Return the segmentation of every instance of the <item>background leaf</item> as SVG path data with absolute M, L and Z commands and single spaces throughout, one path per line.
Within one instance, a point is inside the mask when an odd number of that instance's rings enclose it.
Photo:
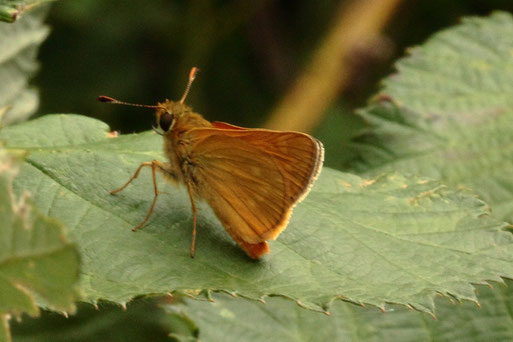
M 40 44 L 44 41 L 50 30 L 43 23 L 47 10 L 46 8 L 39 8 L 25 16 L 15 24 L 10 24 L 0 23 L 0 78 L 3 82 L 0 82 L 0 125 L 5 125 L 14 122 L 24 120 L 34 113 L 38 105 L 38 94 L 36 89 L 29 85 L 29 81 L 39 67 L 36 58 Z
M 196 259 L 190 259 L 191 208 L 184 188 L 176 189 L 159 182 L 164 195 L 159 198 L 154 214 L 145 228 L 135 233 L 130 230 L 145 217 L 153 195 L 150 175 L 146 173 L 118 196 L 110 196 L 109 191 L 122 185 L 143 161 L 161 158 L 161 137 L 152 132 L 110 138 L 107 125 L 95 120 L 75 115 L 53 115 L 2 129 L 0 135 L 9 149 L 26 151 L 28 155 L 16 183 L 17 190 L 28 189 L 35 194 L 34 200 L 43 212 L 60 218 L 68 227 L 83 256 L 82 285 L 87 300 L 93 302 L 102 299 L 123 303 L 136 296 L 177 291 L 196 296 L 202 291 L 225 291 L 252 298 L 279 295 L 293 299 L 310 309 L 325 310 L 336 297 L 383 307 L 388 302 L 410 305 L 418 310 L 431 311 L 435 293 L 466 299 L 475 300 L 474 290 L 470 282 L 501 281 L 500 276 L 513 276 L 513 247 L 511 234 L 502 230 L 505 225 L 488 217 L 486 205 L 469 194 L 448 189 L 437 182 L 393 174 L 369 180 L 325 168 L 307 199 L 296 208 L 288 228 L 271 246 L 272 254 L 259 262 L 249 260 L 228 236 L 209 208 L 203 204 L 200 208 Z
M 293 303 L 276 297 L 267 299 L 266 304 L 231 298 L 226 295 L 216 294 L 213 303 L 188 300 L 184 303 L 167 307 L 173 312 L 178 312 L 191 318 L 198 325 L 200 341 L 275 341 L 438 341 L 507 341 L 513 339 L 512 315 L 510 309 L 513 304 L 513 283 L 507 280 L 508 287 L 500 285 L 494 289 L 484 286 L 477 286 L 481 306 L 479 310 L 474 303 L 452 303 L 445 298 L 437 298 L 437 319 L 408 310 L 403 307 L 393 306 L 384 313 L 372 308 L 364 308 L 344 302 L 333 303 L 330 316 L 304 310 Z M 181 334 L 184 339 L 191 336 L 185 332 Z
M 397 63 L 398 73 L 387 79 L 377 103 L 359 112 L 373 127 L 355 143 L 361 159 L 357 169 L 372 174 L 393 170 L 434 177 L 452 185 L 470 187 L 493 208 L 494 215 L 501 219 L 513 221 L 513 134 L 513 57 L 513 17 L 506 13 L 496 13 L 488 18 L 468 18 L 460 25 L 435 35 L 422 46 L 410 51 L 410 56 Z
M 25 12 L 30 10 L 37 6 L 50 2 L 55 0 L 0 0 L 0 21 L 13 22 L 20 18 Z
M 20 322 L 13 322 L 12 327 L 13 342 L 46 341 L 56 342 L 103 341 L 115 342 L 120 341 L 171 341 L 168 335 L 171 331 L 171 316 L 166 314 L 164 310 L 158 307 L 155 300 L 139 300 L 133 302 L 124 310 L 116 305 L 103 303 L 95 309 L 92 305 L 80 304 L 75 315 L 68 317 L 52 312 L 44 311 L 39 319 L 34 319 L 26 317 Z
M 73 303 L 78 297 L 74 287 L 78 281 L 79 258 L 75 247 L 67 241 L 63 233 L 62 225 L 40 214 L 27 202 L 25 197 L 18 201 L 14 200 L 12 185 L 13 178 L 17 171 L 16 161 L 4 151 L 0 150 L 0 273 L 0 316 L 3 321 L 7 321 L 7 315 L 19 316 L 24 312 L 36 316 L 39 312 L 37 305 L 43 305 L 56 310 L 73 310 Z

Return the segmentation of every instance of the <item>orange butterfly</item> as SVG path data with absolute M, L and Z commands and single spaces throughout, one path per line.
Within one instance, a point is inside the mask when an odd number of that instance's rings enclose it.
M 156 171 L 172 182 L 185 184 L 190 198 L 193 214 L 193 227 L 190 254 L 194 258 L 195 248 L 197 210 L 195 200 L 204 199 L 210 206 L 228 233 L 251 258 L 257 259 L 270 251 L 267 240 L 274 240 L 286 228 L 294 206 L 306 196 L 321 170 L 323 161 L 323 146 L 319 141 L 307 134 L 295 132 L 285 132 L 262 129 L 248 129 L 220 122 L 209 122 L 183 103 L 199 69 L 192 68 L 186 90 L 180 101 L 166 101 L 155 106 L 137 105 L 119 101 L 110 97 L 100 96 L 98 100 L 105 102 L 154 108 L 159 132 L 164 138 L 164 151 L 169 161 L 163 162 L 156 160 L 142 163 L 126 184 L 110 193 L 114 194 L 124 189 L 138 176 L 141 169 L 146 166 L 151 167 L 155 194 L 151 207 L 145 219 L 134 230 L 141 228 L 151 216 L 159 193 L 156 180 Z

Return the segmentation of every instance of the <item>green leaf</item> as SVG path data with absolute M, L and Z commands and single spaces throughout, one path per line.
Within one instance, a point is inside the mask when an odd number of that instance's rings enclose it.
M 68 317 L 53 312 L 43 311 L 41 317 L 37 319 L 26 317 L 20 322 L 12 322 L 12 328 L 13 342 L 22 342 L 49 341 L 53 342 L 106 341 L 112 342 L 121 341 L 141 342 L 152 341 L 171 341 L 168 335 L 173 330 L 170 323 L 171 318 L 157 304 L 154 300 L 139 300 L 132 303 L 124 310 L 118 306 L 110 305 L 103 303 L 95 309 L 92 305 L 80 304 L 76 314 Z
M 505 225 L 488 217 L 488 207 L 469 193 L 449 190 L 438 182 L 392 174 L 369 180 L 325 168 L 308 197 L 296 207 L 288 228 L 271 246 L 271 254 L 260 261 L 251 261 L 229 237 L 206 204 L 199 204 L 197 258 L 189 258 L 192 218 L 189 199 L 183 187 L 177 189 L 158 179 L 161 192 L 154 213 L 147 225 L 139 232 L 130 231 L 146 216 L 154 195 L 150 172 L 145 172 L 120 194 L 113 196 L 108 193 L 126 182 L 141 162 L 162 158 L 162 137 L 150 132 L 113 138 L 106 124 L 86 117 L 71 115 L 52 115 L 0 130 L 0 137 L 10 150 L 25 151 L 28 155 L 16 183 L 17 192 L 28 190 L 34 193 L 34 201 L 43 212 L 61 219 L 68 227 L 83 256 L 82 287 L 87 300 L 94 303 L 102 298 L 123 304 L 134 297 L 147 294 L 163 294 L 175 291 L 195 296 L 212 291 L 224 291 L 255 299 L 276 295 L 293 299 L 305 307 L 317 310 L 327 310 L 332 300 L 340 298 L 384 307 L 386 302 L 404 304 L 429 313 L 433 308 L 433 298 L 437 293 L 476 301 L 472 283 L 484 283 L 488 280 L 502 281 L 500 276 L 513 277 L 513 240 L 511 234 L 503 230 Z
M 3 82 L 0 82 L 0 126 L 24 120 L 34 113 L 37 108 L 39 100 L 37 90 L 28 84 L 30 79 L 38 69 L 38 64 L 36 60 L 37 54 L 40 44 L 44 41 L 48 34 L 49 30 L 47 26 L 42 23 L 46 14 L 46 9 L 42 8 L 27 15 L 17 23 L 12 25 L 0 23 L 0 78 Z
M 61 224 L 40 214 L 27 201 L 26 194 L 19 200 L 15 200 L 12 185 L 13 179 L 17 172 L 16 161 L 4 151 L 0 149 L 0 299 L 0 317 L 5 328 L 8 315 L 20 316 L 24 311 L 33 316 L 39 313 L 38 304 L 57 310 L 74 310 L 73 301 L 78 297 L 74 287 L 78 281 L 79 275 L 79 258 L 75 247 L 65 239 Z
M 18 19 L 26 12 L 33 9 L 34 7 L 51 2 L 56 0 L 0 0 L 0 21 L 8 22 L 12 23 Z
M 437 34 L 423 45 L 410 51 L 410 55 L 397 63 L 398 73 L 388 78 L 376 104 L 370 106 L 359 113 L 371 124 L 371 129 L 355 143 L 361 158 L 356 168 L 371 175 L 392 170 L 437 178 L 448 184 L 470 188 L 491 206 L 497 218 L 513 221 L 513 108 L 513 15 L 505 13 L 496 13 L 488 18 L 468 18 L 460 25 Z
M 477 286 L 481 308 L 469 302 L 455 304 L 444 298 L 437 299 L 437 320 L 395 305 L 384 313 L 372 308 L 365 308 L 342 302 L 334 302 L 330 316 L 304 310 L 290 302 L 276 297 L 267 299 L 265 304 L 261 303 L 231 298 L 227 295 L 215 294 L 213 303 L 194 301 L 188 301 L 166 307 L 171 312 L 180 314 L 194 320 L 199 329 L 199 341 L 251 341 L 255 342 L 278 341 L 427 341 L 513 341 L 513 332 L 511 308 L 513 304 L 513 283 L 508 281 L 508 287 L 502 286 L 493 290 L 485 286 Z M 185 340 L 193 337 L 185 331 L 179 335 Z

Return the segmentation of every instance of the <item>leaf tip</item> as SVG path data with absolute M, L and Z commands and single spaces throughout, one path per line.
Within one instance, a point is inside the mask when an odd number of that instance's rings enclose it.
M 114 138 L 119 137 L 120 133 L 119 135 L 119 132 L 114 130 L 114 131 L 107 132 L 107 138 Z
M 20 12 L 19 11 L 18 9 L 10 9 L 0 14 L 0 20 L 9 23 L 14 23 L 19 17 Z
M 360 187 L 363 188 L 367 187 L 375 183 L 376 181 L 376 179 L 362 179 L 361 184 L 360 182 Z
M 393 97 L 389 94 L 385 93 L 380 93 L 371 99 L 372 102 L 375 103 L 381 104 L 386 103 L 393 103 L 394 101 Z
M 210 290 L 206 290 L 205 289 L 204 294 L 207 300 L 208 301 L 212 303 L 215 302 L 212 296 L 212 291 Z
M 346 187 L 347 188 L 351 188 L 352 186 L 351 184 L 347 182 L 342 180 L 338 180 L 338 183 Z

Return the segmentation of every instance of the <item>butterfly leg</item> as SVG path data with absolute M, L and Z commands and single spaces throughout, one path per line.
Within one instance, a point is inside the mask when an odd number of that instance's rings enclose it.
M 114 195 L 115 194 L 125 189 L 133 180 L 137 178 L 141 169 L 145 166 L 151 166 L 152 164 L 152 162 L 142 162 L 134 174 L 129 180 L 128 182 L 121 187 L 110 192 L 110 194 Z
M 154 198 L 152 204 L 148 213 L 145 219 L 137 226 L 132 229 L 134 231 L 142 227 L 146 223 L 153 212 L 156 202 L 159 193 L 156 180 L 156 170 L 162 173 L 166 173 L 166 165 L 159 161 L 154 160 L 151 162 L 144 162 L 140 164 L 140 165 L 134 174 L 129 180 L 126 184 L 119 188 L 110 192 L 111 194 L 115 194 L 121 191 L 129 185 L 133 180 L 137 178 L 141 169 L 146 166 L 151 166 L 152 170 L 152 176 L 154 188 Z
M 191 185 L 190 181 L 187 181 L 186 183 L 189 196 L 190 197 L 193 214 L 193 224 L 192 239 L 191 243 L 190 254 L 191 258 L 194 258 L 195 252 L 196 229 L 197 213 L 197 209 L 195 204 Z

